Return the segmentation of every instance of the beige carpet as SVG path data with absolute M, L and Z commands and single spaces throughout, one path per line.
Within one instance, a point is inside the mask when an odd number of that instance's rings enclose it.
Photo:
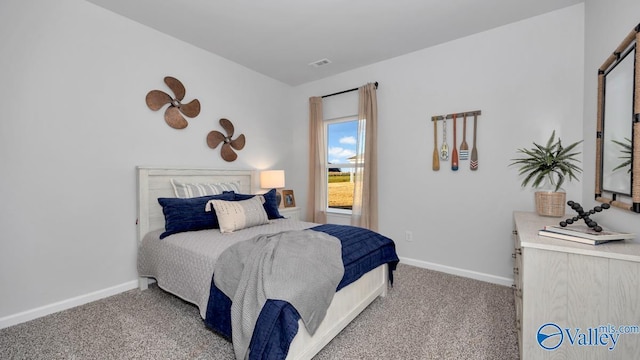
M 518 359 L 512 288 L 505 287 L 400 264 L 395 274 L 395 284 L 386 298 L 378 299 L 313 359 Z M 233 359 L 233 350 L 231 344 L 206 328 L 196 307 L 164 292 L 155 286 L 146 291 L 134 290 L 79 307 L 0 330 L 0 359 Z

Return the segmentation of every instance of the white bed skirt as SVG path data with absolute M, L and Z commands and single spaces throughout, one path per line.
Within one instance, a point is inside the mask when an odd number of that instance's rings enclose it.
M 384 264 L 369 272 L 356 281 L 345 287 L 336 293 L 328 309 L 325 317 L 313 336 L 308 333 L 302 321 L 299 320 L 299 330 L 290 346 L 287 359 L 296 360 L 311 359 L 373 301 L 379 296 L 386 296 L 388 281 L 388 265 Z

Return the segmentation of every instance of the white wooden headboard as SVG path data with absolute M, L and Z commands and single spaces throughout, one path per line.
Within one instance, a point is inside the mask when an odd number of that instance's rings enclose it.
M 217 183 L 237 181 L 240 183 L 240 193 L 253 194 L 256 186 L 255 179 L 255 170 L 226 170 L 203 168 L 165 167 L 155 167 L 137 166 L 137 202 L 138 230 L 137 239 L 139 243 L 148 231 L 164 228 L 164 216 L 162 209 L 157 200 L 160 197 L 175 197 L 174 191 L 170 181 L 172 178 L 185 183 Z

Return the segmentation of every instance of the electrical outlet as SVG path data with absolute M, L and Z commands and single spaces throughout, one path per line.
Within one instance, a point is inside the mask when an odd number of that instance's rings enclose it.
M 413 240 L 413 235 L 412 231 L 407 231 L 409 230 L 405 231 L 405 240 L 409 242 L 412 242 Z

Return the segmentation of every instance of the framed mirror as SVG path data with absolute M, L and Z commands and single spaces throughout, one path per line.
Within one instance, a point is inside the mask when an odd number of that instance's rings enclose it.
M 620 208 L 640 213 L 640 74 L 637 66 L 640 62 L 640 54 L 637 50 L 637 44 L 640 37 L 640 24 L 629 33 L 629 34 L 603 64 L 598 71 L 598 103 L 596 143 L 596 172 L 595 199 L 600 202 L 607 203 Z

